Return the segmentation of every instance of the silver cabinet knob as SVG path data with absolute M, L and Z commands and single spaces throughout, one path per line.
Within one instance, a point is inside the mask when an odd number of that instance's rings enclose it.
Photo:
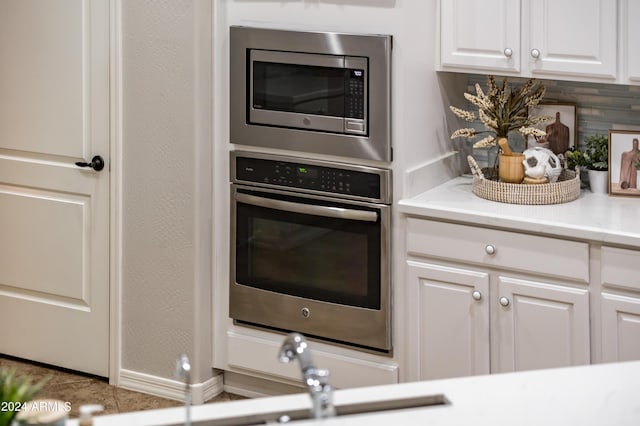
M 481 300 L 482 299 L 482 295 L 480 291 L 475 290 L 475 291 L 472 292 L 472 298 L 477 301 Z
M 539 50 L 534 48 L 535 49 L 532 49 L 530 53 L 531 55 L 531 57 L 536 58 L 536 59 L 540 57 L 540 53 L 541 53 Z
M 509 299 L 506 297 L 501 297 L 499 300 L 500 304 L 505 307 L 507 307 L 510 303 Z
M 490 245 L 486 245 L 485 250 L 486 253 L 490 255 L 494 255 L 496 253 L 496 249 L 493 245 L 489 244 Z
M 512 56 L 513 52 L 511 48 L 505 48 L 503 52 L 505 56 L 505 57 L 510 58 Z

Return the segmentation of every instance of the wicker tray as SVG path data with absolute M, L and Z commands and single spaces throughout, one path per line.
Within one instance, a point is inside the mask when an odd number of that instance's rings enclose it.
M 580 177 L 579 170 L 574 171 L 563 169 L 559 177 L 557 182 L 542 184 L 521 184 L 505 183 L 487 179 L 473 158 L 469 155 L 467 159 L 470 165 L 473 176 L 472 191 L 475 195 L 485 199 L 506 203 L 529 205 L 534 205 L 557 204 L 572 201 L 578 198 L 580 194 Z M 488 173 L 491 169 L 485 169 Z

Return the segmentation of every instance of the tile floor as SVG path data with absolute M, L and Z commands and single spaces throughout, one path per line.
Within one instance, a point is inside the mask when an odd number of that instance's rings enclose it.
M 119 388 L 109 385 L 106 379 L 59 369 L 36 363 L 10 357 L 0 354 L 0 368 L 15 369 L 17 375 L 31 377 L 34 382 L 49 378 L 43 388 L 35 398 L 40 399 L 55 399 L 71 403 L 70 418 L 77 418 L 79 406 L 86 404 L 100 404 L 104 406 L 104 411 L 98 414 L 113 414 L 134 411 L 181 406 L 181 402 Z M 238 399 L 243 399 L 243 397 L 224 392 L 206 403 L 220 402 Z

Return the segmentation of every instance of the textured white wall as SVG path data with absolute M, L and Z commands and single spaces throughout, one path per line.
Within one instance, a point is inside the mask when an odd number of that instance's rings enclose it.
M 194 365 L 197 382 L 211 377 L 211 187 L 212 183 L 211 144 L 212 115 L 211 62 L 211 0 L 168 0 L 164 1 L 121 1 L 122 33 L 122 152 L 123 164 L 122 224 L 123 234 L 122 259 L 122 368 L 173 379 L 175 360 L 180 353 L 186 352 Z

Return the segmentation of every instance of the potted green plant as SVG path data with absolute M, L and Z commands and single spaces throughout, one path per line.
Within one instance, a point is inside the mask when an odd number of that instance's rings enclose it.
M 600 134 L 585 137 L 585 146 L 583 151 L 572 149 L 567 152 L 567 165 L 571 170 L 577 166 L 587 169 L 591 191 L 595 193 L 608 193 L 608 137 Z
M 15 370 L 0 368 L 0 400 L 4 404 L 2 410 L 0 410 L 0 426 L 9 426 L 17 414 L 25 405 L 29 401 L 40 391 L 46 380 L 41 381 L 33 384 L 30 378 L 16 376 Z

